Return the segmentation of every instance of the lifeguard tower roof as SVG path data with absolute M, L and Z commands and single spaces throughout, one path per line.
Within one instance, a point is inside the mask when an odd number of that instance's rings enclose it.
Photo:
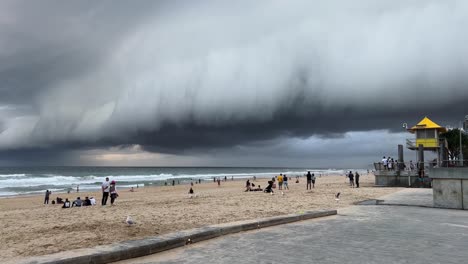
M 412 133 L 414 133 L 418 130 L 429 129 L 435 129 L 440 133 L 447 132 L 447 129 L 444 127 L 442 127 L 428 118 L 429 117 L 424 117 L 418 124 L 408 129 L 407 130 Z

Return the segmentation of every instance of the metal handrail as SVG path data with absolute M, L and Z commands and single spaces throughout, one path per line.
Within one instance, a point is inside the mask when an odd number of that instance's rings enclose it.
M 468 167 L 468 160 L 466 159 L 462 160 L 444 160 L 437 162 L 432 162 L 431 167 L 431 168 L 438 167 L 442 167 L 446 168 L 451 167 Z

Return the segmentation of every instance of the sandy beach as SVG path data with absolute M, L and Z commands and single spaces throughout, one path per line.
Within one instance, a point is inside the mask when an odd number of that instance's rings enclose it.
M 334 209 L 348 206 L 360 201 L 377 197 L 401 190 L 403 188 L 391 188 L 373 187 L 374 176 L 370 174 L 361 176 L 361 188 L 350 188 L 346 178 L 342 175 L 317 177 L 316 187 L 311 191 L 306 191 L 305 178 L 301 178 L 299 183 L 295 183 L 295 179 L 289 181 L 290 190 L 284 190 L 284 196 L 278 190 L 272 195 L 261 192 L 244 192 L 245 180 L 221 182 L 220 188 L 215 182 L 203 182 L 193 187 L 197 197 L 188 198 L 189 185 L 164 186 L 139 188 L 132 192 L 127 189 L 118 189 L 120 195 L 114 206 L 93 206 L 77 208 L 62 209 L 60 205 L 43 205 L 43 196 L 16 197 L 0 199 L 0 222 L 2 226 L 0 233 L 0 254 L 2 259 L 10 261 L 23 257 L 48 254 L 61 251 L 87 247 L 152 236 L 213 224 L 273 216 L 317 209 Z M 94 196 L 100 205 L 101 193 L 80 192 L 67 194 L 52 194 L 50 198 L 54 200 L 57 196 L 73 200 L 77 197 Z M 124 222 L 128 214 L 138 223 L 134 226 L 128 227 Z M 257 179 L 254 183 L 265 187 L 268 179 Z M 338 203 L 333 196 L 341 191 L 341 198 Z

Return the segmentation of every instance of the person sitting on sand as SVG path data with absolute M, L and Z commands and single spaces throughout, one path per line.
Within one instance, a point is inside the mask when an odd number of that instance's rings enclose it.
M 245 192 L 247 192 L 251 190 L 250 180 L 247 180 L 246 183 L 246 188 Z
M 258 191 L 263 191 L 263 190 L 259 184 L 257 188 L 252 187 L 250 190 L 251 191 L 255 191 L 253 192 Z
M 64 203 L 62 198 L 58 197 L 56 199 L 56 203 L 59 204 L 63 204 Z
M 273 186 L 273 181 L 268 181 L 268 185 L 265 189 L 264 192 L 267 193 L 272 193 L 274 192 L 272 188 Z
M 194 191 L 192 187 L 191 187 L 188 193 L 189 194 L 189 198 L 193 198 L 194 194 Z
M 91 205 L 94 205 L 92 206 L 96 205 L 96 199 L 94 197 L 90 197 L 90 201 Z
M 70 200 L 69 202 L 68 198 L 66 198 L 64 203 L 63 204 L 62 208 L 70 208 L 71 207 L 70 204 Z
M 134 187 L 131 187 L 132 188 L 128 191 L 133 192 L 134 192 Z
M 91 202 L 89 198 L 90 197 L 85 197 L 85 199 L 83 205 L 84 206 L 91 206 Z
M 83 201 L 79 198 L 81 197 L 77 197 L 77 198 L 74 202 L 73 200 L 72 207 L 74 206 L 79 207 L 81 207 L 83 203 Z

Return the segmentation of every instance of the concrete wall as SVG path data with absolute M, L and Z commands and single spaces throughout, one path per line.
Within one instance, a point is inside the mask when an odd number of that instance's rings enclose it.
M 462 193 L 462 181 L 457 179 L 443 179 L 445 180 L 437 179 L 433 179 L 433 189 L 434 207 L 446 208 L 459 209 L 463 209 Z
M 414 171 L 410 176 L 408 176 L 408 172 L 401 172 L 402 175 L 398 175 L 395 171 L 376 171 L 375 174 L 375 185 L 379 186 L 394 187 L 404 187 L 415 186 L 416 180 L 417 180 L 417 176 Z M 408 184 L 408 179 L 410 182 L 410 184 Z
M 468 209 L 468 168 L 433 168 L 429 170 L 433 181 L 433 189 L 434 207 L 458 209 Z

